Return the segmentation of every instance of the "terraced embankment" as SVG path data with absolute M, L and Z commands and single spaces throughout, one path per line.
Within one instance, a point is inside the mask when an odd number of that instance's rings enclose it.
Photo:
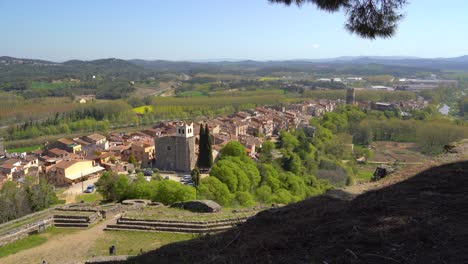
M 249 218 L 245 217 L 210 221 L 188 221 L 166 220 L 157 220 L 139 219 L 122 217 L 117 220 L 116 224 L 107 225 L 105 229 L 107 231 L 119 230 L 136 231 L 170 232 L 177 233 L 215 233 L 227 230 L 233 227 L 241 224 Z

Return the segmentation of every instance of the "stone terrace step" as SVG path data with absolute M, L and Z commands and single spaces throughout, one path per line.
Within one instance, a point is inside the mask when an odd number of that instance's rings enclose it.
M 59 218 L 54 218 L 54 223 L 84 223 L 88 224 L 90 221 L 87 220 L 89 219 L 75 219 Z
M 217 220 L 203 221 L 189 221 L 173 220 L 169 220 L 157 219 L 159 220 L 153 219 L 140 219 L 134 218 L 122 217 L 118 219 L 124 221 L 135 221 L 139 222 L 156 223 L 179 223 L 183 224 L 187 223 L 194 224 L 206 224 L 219 223 L 244 222 L 250 217 L 245 217 L 233 218 Z
M 89 216 L 72 215 L 56 215 L 58 214 L 54 215 L 54 220 L 55 218 L 68 219 L 85 219 L 87 220 L 91 217 Z
M 112 230 L 116 230 L 139 231 L 147 231 L 160 232 L 183 233 L 212 233 L 221 232 L 232 228 L 232 226 L 228 226 L 212 228 L 189 228 L 167 227 L 152 227 L 146 226 L 126 225 L 107 225 L 107 226 L 104 230 L 110 231 Z
M 57 227 L 71 227 L 69 228 L 73 227 L 80 228 L 85 228 L 89 227 L 89 224 L 87 223 L 54 223 L 54 226 Z

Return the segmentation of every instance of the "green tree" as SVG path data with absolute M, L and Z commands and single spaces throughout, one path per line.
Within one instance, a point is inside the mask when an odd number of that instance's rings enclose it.
M 271 163 L 273 160 L 272 152 L 273 152 L 275 148 L 275 144 L 272 142 L 268 140 L 262 143 L 262 146 L 260 150 L 260 162 L 265 163 Z
M 245 157 L 246 155 L 246 150 L 244 146 L 237 141 L 230 141 L 222 148 L 220 152 L 222 156 L 222 157 L 227 156 L 241 157 Z
M 200 196 L 205 199 L 214 200 L 220 204 L 225 206 L 230 204 L 232 200 L 232 195 L 229 190 L 227 186 L 216 177 L 209 177 L 202 180 L 199 189 Z
M 191 177 L 194 184 L 195 188 L 199 188 L 198 187 L 200 183 L 200 169 L 199 171 L 198 167 L 195 167 L 191 172 Z
M 137 162 L 135 157 L 132 153 L 129 157 L 129 163 L 134 164 L 132 165 L 137 165 Z
M 156 182 L 156 191 L 153 200 L 168 205 L 178 202 L 193 200 L 196 198 L 196 192 L 194 187 L 183 185 L 179 183 L 174 181 L 167 180 L 163 181 Z
M 206 133 L 205 128 L 203 124 L 200 124 L 199 141 L 199 153 L 197 162 L 197 166 L 201 168 L 203 168 L 206 163 L 207 154 L 206 143 L 207 145 L 206 138 Z
M 256 204 L 254 200 L 252 195 L 248 192 L 237 192 L 236 191 L 235 196 L 233 203 L 237 203 L 242 206 L 253 206 Z
M 384 38 L 393 36 L 396 31 L 397 23 L 403 18 L 403 14 L 400 13 L 400 9 L 407 4 L 408 0 L 368 0 L 364 1 L 356 0 L 269 0 L 269 2 L 278 3 L 289 5 L 293 3 L 300 5 L 307 3 L 311 3 L 315 5 L 320 9 L 329 12 L 333 12 L 344 11 L 347 17 L 345 28 L 352 33 L 354 33 L 361 37 L 373 39 L 377 37 L 382 37 Z

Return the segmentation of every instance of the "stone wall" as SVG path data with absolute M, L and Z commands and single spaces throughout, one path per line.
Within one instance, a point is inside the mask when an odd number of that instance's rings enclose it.
M 176 156 L 175 137 L 162 137 L 155 140 L 155 165 L 157 169 L 164 170 L 169 170 L 174 171 L 176 167 Z
M 175 144 L 176 142 L 176 170 L 179 171 L 184 171 L 188 172 L 192 170 L 194 168 L 196 160 L 195 157 L 195 138 L 193 137 L 188 138 L 176 137 Z
M 50 216 L 46 218 L 33 223 L 27 224 L 15 229 L 11 230 L 7 233 L 3 234 L 0 238 L 0 246 L 4 246 L 5 245 L 26 237 L 32 234 L 38 233 L 43 231 L 47 229 L 49 227 L 53 225 L 53 217 Z
M 180 171 L 189 172 L 194 168 L 196 160 L 195 153 L 195 138 L 193 137 L 186 138 L 182 137 L 169 136 L 155 139 L 155 167 L 161 170 Z

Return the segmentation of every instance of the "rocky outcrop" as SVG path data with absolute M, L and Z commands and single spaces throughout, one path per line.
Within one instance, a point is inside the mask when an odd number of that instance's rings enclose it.
M 211 200 L 195 200 L 193 201 L 181 202 L 173 204 L 171 207 L 179 208 L 187 210 L 194 212 L 207 213 L 219 212 L 221 210 L 221 206 L 217 203 Z

